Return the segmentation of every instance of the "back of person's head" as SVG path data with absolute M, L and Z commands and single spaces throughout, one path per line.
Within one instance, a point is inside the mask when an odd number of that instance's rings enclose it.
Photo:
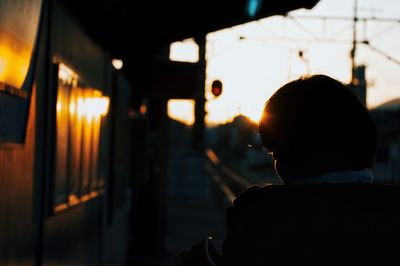
M 376 132 L 374 124 L 366 108 L 347 87 L 338 81 L 324 75 L 314 75 L 314 76 L 298 79 L 283 86 L 267 101 L 259 125 L 260 134 L 265 148 L 272 153 L 275 160 L 275 168 L 284 181 L 293 181 L 332 172 L 359 170 L 372 167 L 376 144 Z

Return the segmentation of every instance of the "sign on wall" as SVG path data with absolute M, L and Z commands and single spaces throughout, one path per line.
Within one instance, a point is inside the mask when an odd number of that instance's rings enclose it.
M 43 0 L 0 0 L 0 148 L 5 147 L 6 144 L 23 143 L 25 139 L 26 126 L 29 109 L 31 91 L 34 79 L 33 74 L 36 63 L 38 36 L 42 4 Z
M 40 13 L 42 0 L 1 0 L 0 3 L 0 82 L 2 83 L 2 87 L 9 86 L 16 89 L 21 89 L 28 72 L 38 30 Z

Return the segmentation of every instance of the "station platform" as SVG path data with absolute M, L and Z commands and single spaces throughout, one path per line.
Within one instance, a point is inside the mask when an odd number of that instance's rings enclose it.
M 165 257 L 162 265 L 168 266 L 177 265 L 179 258 L 179 253 L 183 250 L 189 250 L 192 245 L 209 236 L 215 239 L 223 239 L 225 232 L 225 208 L 228 203 L 223 194 L 212 180 L 212 178 L 205 168 L 207 162 L 205 155 L 187 154 L 176 155 L 176 154 L 170 158 L 168 176 L 168 181 L 166 211 L 166 223 L 164 243 L 165 249 Z

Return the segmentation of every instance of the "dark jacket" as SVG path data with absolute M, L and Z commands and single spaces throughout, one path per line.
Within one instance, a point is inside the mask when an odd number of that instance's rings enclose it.
M 251 187 L 242 193 L 227 210 L 227 233 L 222 250 L 222 266 L 247 265 L 349 265 L 400 265 L 400 187 L 365 184 L 309 184 L 304 185 L 267 186 L 263 187 L 255 186 Z

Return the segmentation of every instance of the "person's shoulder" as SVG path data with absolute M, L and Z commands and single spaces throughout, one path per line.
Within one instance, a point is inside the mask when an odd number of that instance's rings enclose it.
M 240 206 L 252 204 L 259 202 L 265 202 L 268 198 L 272 198 L 279 194 L 284 188 L 284 185 L 264 185 L 262 186 L 258 185 L 254 185 L 249 187 L 240 193 L 233 202 L 234 207 L 235 206 Z

